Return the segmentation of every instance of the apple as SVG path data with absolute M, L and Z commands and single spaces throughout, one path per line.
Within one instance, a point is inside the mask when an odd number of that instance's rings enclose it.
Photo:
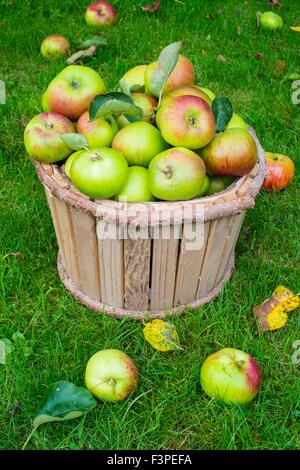
M 139 165 L 147 167 L 152 159 L 159 153 L 168 148 L 168 144 L 163 139 L 159 130 L 151 124 L 143 121 L 139 121 L 128 125 L 120 130 L 115 136 L 112 142 L 112 148 L 123 154 L 130 165 Z
M 174 69 L 170 75 L 163 89 L 163 93 L 167 93 L 174 89 L 184 85 L 193 85 L 195 77 L 193 64 L 191 62 L 186 56 L 180 55 L 177 63 Z M 151 83 L 151 78 L 153 73 L 157 68 L 158 62 L 156 61 L 148 65 L 146 69 L 144 78 L 145 82 L 146 92 L 157 97 L 158 97 L 157 93 L 153 89 Z
M 200 374 L 200 379 L 203 390 L 209 397 L 221 399 L 225 404 L 245 404 L 251 401 L 257 394 L 260 388 L 262 380 L 262 373 L 260 367 L 253 357 L 243 351 L 231 348 L 224 348 L 209 356 L 203 363 Z
M 121 192 L 114 198 L 119 201 L 136 202 L 146 202 L 155 200 L 149 189 L 148 176 L 148 170 L 141 166 L 130 166 L 129 169 L 129 174 L 124 186 L 122 187 Z
M 91 151 L 85 150 L 76 157 L 72 163 L 70 170 L 70 179 L 77 189 L 91 198 L 102 199 L 106 199 L 114 196 L 120 192 L 126 181 L 128 176 L 128 165 L 126 159 L 118 151 L 105 147 L 99 147 Z
M 272 11 L 268 11 L 261 14 L 259 18 L 259 26 L 266 30 L 272 30 L 281 29 L 283 25 L 283 21 L 281 17 L 273 12 Z
M 79 118 L 88 109 L 91 102 L 96 95 L 105 93 L 105 86 L 103 81 L 99 74 L 89 67 L 78 65 L 70 65 L 62 70 L 50 83 L 42 99 L 42 105 L 44 110 L 60 113 L 69 118 L 75 120 Z
M 67 39 L 63 36 L 54 34 L 49 36 L 43 40 L 40 50 L 42 55 L 49 60 L 55 60 L 60 58 L 64 56 L 71 48 L 70 44 Z
M 136 389 L 138 381 L 138 372 L 134 362 L 128 355 L 121 351 L 116 349 L 104 349 L 94 354 L 88 361 L 85 372 L 85 383 L 87 388 L 93 395 L 99 399 L 112 402 L 124 400 L 131 393 Z
M 201 98 L 205 101 L 206 101 L 210 106 L 212 101 L 209 96 L 198 87 L 196 86 L 191 86 L 185 85 L 187 86 L 182 86 L 175 89 L 163 96 L 163 99 L 170 97 L 179 96 L 183 96 L 188 95 L 197 96 Z
M 279 191 L 284 189 L 290 185 L 294 177 L 295 171 L 295 166 L 292 160 L 287 156 L 277 153 L 265 152 L 266 175 L 263 184 L 263 188 L 270 191 L 274 190 Z
M 209 89 L 205 87 L 198 86 L 198 88 L 206 94 L 211 100 L 212 102 L 215 99 L 216 95 Z
M 83 150 L 79 150 L 69 155 L 69 156 L 64 164 L 63 168 L 66 175 L 70 180 L 70 172 L 71 166 L 75 158 L 83 152 L 85 151 Z
M 87 9 L 85 13 L 85 19 L 86 23 L 90 26 L 103 27 L 109 27 L 116 23 L 117 19 L 117 11 L 111 3 L 102 0 L 97 2 L 92 3 Z
M 61 135 L 67 133 L 74 133 L 75 129 L 72 122 L 68 118 L 57 113 L 41 113 L 30 120 L 25 129 L 24 134 L 24 144 L 27 152 L 35 160 L 46 163 L 53 163 L 65 159 L 72 151 L 61 138 Z
M 123 75 L 122 80 L 125 80 L 130 88 L 134 86 L 135 85 L 137 85 L 141 87 L 145 86 L 145 82 L 144 78 L 146 69 L 148 65 L 138 65 L 129 70 Z
M 171 97 L 163 101 L 156 114 L 156 121 L 157 125 L 160 130 L 163 137 L 168 143 L 174 146 L 182 146 L 191 149 L 198 149 L 207 145 L 214 137 L 216 129 L 215 119 L 212 111 L 209 105 L 201 97 L 189 95 Z
M 231 128 L 217 134 L 215 136 L 208 146 L 201 150 L 200 153 L 203 158 L 206 165 L 208 174 L 212 176 L 224 176 L 228 175 L 237 176 L 243 176 L 250 172 L 256 163 L 258 155 L 256 144 L 253 138 L 246 130 L 239 128 Z
M 152 96 L 145 93 L 134 92 L 130 95 L 136 105 L 140 107 L 143 111 L 143 121 L 150 122 L 157 106 L 157 100 Z M 124 127 L 131 123 L 124 115 L 120 115 L 117 119 L 118 124 L 120 128 Z
M 208 189 L 207 188 L 206 195 L 208 196 L 212 195 L 216 193 L 224 191 L 226 189 L 226 185 L 222 177 L 210 177 Z
M 117 131 L 114 129 L 112 127 L 106 119 L 102 118 L 98 118 L 90 122 L 89 113 L 87 110 L 79 119 L 77 123 L 77 132 L 85 136 L 88 142 L 89 148 L 100 147 L 109 147 Z
M 208 175 L 205 175 L 205 178 L 203 183 L 198 194 L 197 193 L 197 197 L 201 197 L 206 195 L 209 188 L 210 183 L 210 179 Z
M 234 112 L 233 112 L 232 116 L 226 127 L 226 129 L 235 128 L 241 128 L 246 130 L 247 131 L 248 131 L 248 127 L 246 123 L 243 118 Z
M 160 153 L 150 162 L 148 173 L 150 191 L 156 198 L 169 201 L 178 200 L 186 200 L 194 197 L 198 195 L 204 183 L 206 172 L 205 165 L 202 159 L 194 152 L 188 149 L 181 147 L 175 147 Z

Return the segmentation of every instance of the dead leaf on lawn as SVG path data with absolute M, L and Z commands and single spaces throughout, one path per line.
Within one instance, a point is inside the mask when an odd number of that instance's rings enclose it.
M 285 60 L 279 60 L 277 63 L 277 67 L 278 71 L 280 74 L 284 74 L 286 71 L 286 64 Z
M 222 55 L 218 55 L 217 58 L 218 61 L 221 62 L 225 63 L 227 62 L 227 58 L 226 58 Z
M 268 2 L 270 5 L 280 9 L 284 6 L 277 0 L 269 0 L 269 2 Z
M 26 126 L 28 122 L 28 118 L 26 116 L 22 115 L 21 115 L 19 119 L 19 121 L 20 125 L 25 127 Z
M 210 20 L 214 19 L 213 15 L 211 14 L 209 14 L 205 16 L 205 19 Z
M 241 27 L 239 26 L 237 26 L 237 33 L 239 37 L 241 33 Z
M 300 26 L 290 26 L 290 28 L 291 30 L 296 32 L 300 32 Z
M 2 258 L 5 259 L 5 258 L 10 256 L 15 257 L 22 260 L 25 259 L 25 255 L 21 252 L 17 252 L 13 253 L 12 251 L 12 253 L 8 253 Z
M 264 58 L 264 54 L 262 52 L 258 51 L 255 53 L 255 58 L 259 60 L 262 60 Z
M 93 55 L 96 53 L 97 47 L 93 45 L 87 49 L 83 50 L 81 50 L 75 53 L 70 57 L 68 58 L 66 62 L 70 65 L 71 64 L 73 64 L 83 57 L 88 57 Z
M 15 413 L 20 407 L 20 403 L 19 401 L 15 401 L 14 405 L 7 411 L 7 416 L 12 417 Z
M 149 4 L 147 4 L 141 7 L 142 10 L 150 13 L 154 13 L 160 9 L 160 1 L 156 1 L 156 2 Z

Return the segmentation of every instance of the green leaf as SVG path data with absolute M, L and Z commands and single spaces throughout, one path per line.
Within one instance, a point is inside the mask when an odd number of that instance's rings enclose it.
M 212 105 L 212 110 L 215 118 L 216 124 L 216 131 L 219 132 L 223 131 L 226 127 L 232 116 L 233 112 L 233 111 L 231 103 L 229 99 L 225 97 L 217 97 L 213 100 Z
M 13 352 L 14 348 L 13 343 L 7 338 L 2 338 L 0 341 L 0 364 L 6 364 L 6 357 Z
M 120 78 L 119 85 L 120 87 L 122 92 L 128 96 L 132 95 L 131 94 L 131 89 L 127 81 L 123 78 L 121 80 Z
M 142 118 L 141 117 L 128 115 L 126 114 L 125 116 L 127 120 L 131 123 L 137 122 L 142 120 Z
M 179 51 L 181 47 L 181 42 L 175 42 L 165 47 L 161 52 L 158 59 L 157 68 L 152 74 L 151 79 L 151 87 L 154 91 L 159 97 L 159 103 L 163 89 L 163 88 L 168 78 L 174 69 L 178 61 L 179 55 Z
M 14 343 L 24 342 L 25 340 L 25 338 L 23 334 L 19 331 L 18 331 L 14 333 L 13 332 L 12 339 Z
M 92 46 L 100 46 L 107 45 L 107 40 L 104 36 L 94 35 L 90 35 L 92 36 L 88 36 L 80 43 L 79 48 L 82 49 L 88 48 Z
M 300 73 L 289 73 L 284 76 L 282 81 L 283 81 L 290 80 L 288 81 L 300 80 Z
M 41 404 L 35 416 L 33 425 L 35 429 L 42 424 L 54 421 L 63 421 L 76 418 L 88 412 L 96 406 L 96 401 L 92 396 L 90 392 L 84 388 L 79 387 L 67 381 L 59 381 L 50 385 L 45 393 Z
M 80 150 L 85 148 L 88 146 L 88 142 L 86 138 L 83 135 L 75 133 L 67 133 L 60 136 L 61 138 L 66 144 L 69 147 L 73 150 Z
M 136 106 L 132 98 L 123 93 L 117 92 L 112 92 L 105 95 L 97 95 L 92 102 L 89 109 L 89 116 L 91 121 L 99 117 L 105 117 L 109 115 L 119 115 L 124 114 L 134 116 L 143 116 L 143 111 L 140 107 Z

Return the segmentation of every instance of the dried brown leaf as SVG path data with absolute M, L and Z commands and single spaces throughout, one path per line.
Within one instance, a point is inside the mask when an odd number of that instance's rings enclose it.
M 218 55 L 217 58 L 218 61 L 221 62 L 225 63 L 227 62 L 227 58 L 226 58 L 222 55 Z
M 255 53 L 255 58 L 259 60 L 262 60 L 264 58 L 264 54 L 262 52 L 258 51 Z
M 81 50 L 75 53 L 70 57 L 68 58 L 66 62 L 70 65 L 71 64 L 73 64 L 83 57 L 88 57 L 93 55 L 96 53 L 97 47 L 94 45 L 85 50 Z
M 8 253 L 2 258 L 5 259 L 5 258 L 10 256 L 23 260 L 25 259 L 25 255 L 21 252 L 14 252 L 16 253 L 11 252 L 13 253 Z
M 214 19 L 214 16 L 211 14 L 209 14 L 205 16 L 205 19 L 210 20 Z
M 240 37 L 241 31 L 241 27 L 239 26 L 237 26 L 237 33 Z
M 154 13 L 160 9 L 160 1 L 156 1 L 156 2 L 149 4 L 147 4 L 141 7 L 142 10 L 150 13 Z
M 25 127 L 26 126 L 28 122 L 28 118 L 26 116 L 22 115 L 21 115 L 19 119 L 19 121 L 20 125 Z
M 270 5 L 279 9 L 280 9 L 284 6 L 277 0 L 269 0 L 269 2 L 268 2 Z

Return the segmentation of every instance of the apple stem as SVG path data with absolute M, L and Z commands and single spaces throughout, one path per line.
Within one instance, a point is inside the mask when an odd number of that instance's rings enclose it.
M 90 152 L 89 150 L 90 154 L 89 156 L 92 161 L 100 160 L 100 158 L 99 154 L 95 152 Z
M 237 364 L 238 368 L 242 368 L 245 361 L 243 360 L 239 360 L 241 361 L 237 361 Z

